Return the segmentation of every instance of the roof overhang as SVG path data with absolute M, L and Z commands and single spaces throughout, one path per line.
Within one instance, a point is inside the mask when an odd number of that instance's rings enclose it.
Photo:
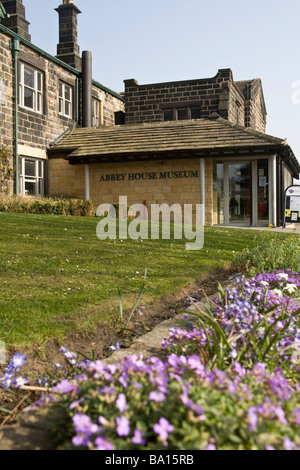
M 73 129 L 52 145 L 49 150 L 49 158 L 64 158 L 71 164 L 127 162 L 164 160 L 194 158 L 202 158 L 249 157 L 275 155 L 281 156 L 289 167 L 295 178 L 299 178 L 300 166 L 290 147 L 284 140 L 261 133 L 248 128 L 234 125 L 220 118 L 190 121 L 154 123 L 135 125 L 128 125 L 99 128 L 93 128 Z

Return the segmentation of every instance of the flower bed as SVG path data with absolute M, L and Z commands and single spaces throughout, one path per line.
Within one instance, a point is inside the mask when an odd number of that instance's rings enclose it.
M 298 273 L 277 271 L 273 274 L 261 274 L 249 280 L 242 277 L 236 279 L 236 287 L 224 290 L 220 287 L 219 295 L 206 310 L 185 317 L 187 324 L 186 329 L 178 328 L 172 329 L 162 345 L 169 353 L 166 363 L 155 356 L 145 360 L 141 357 L 131 356 L 116 364 L 106 365 L 94 359 L 79 360 L 77 355 L 63 348 L 62 352 L 72 372 L 62 369 L 60 378 L 51 383 L 51 393 L 44 395 L 35 406 L 40 406 L 52 402 L 65 410 L 65 421 L 58 424 L 56 435 L 61 449 L 129 450 L 133 449 L 154 450 L 218 450 L 229 449 L 248 450 L 299 449 L 300 399 L 299 375 L 300 367 L 300 312 L 293 297 L 298 295 L 300 277 Z M 26 389 L 27 380 L 19 376 L 19 368 L 25 360 L 23 355 L 14 356 L 1 380 L 3 385 Z M 48 384 L 43 377 L 42 385 Z

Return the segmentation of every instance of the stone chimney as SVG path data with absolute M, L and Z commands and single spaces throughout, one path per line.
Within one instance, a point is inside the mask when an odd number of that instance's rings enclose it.
M 81 65 L 80 50 L 77 42 L 78 38 L 77 29 L 77 16 L 82 12 L 74 5 L 73 0 L 63 0 L 63 2 L 56 10 L 59 16 L 59 43 L 57 46 L 57 58 L 58 58 L 76 69 L 81 71 Z
M 1 22 L 2 24 L 25 39 L 31 42 L 31 36 L 29 33 L 28 27 L 30 23 L 25 19 L 25 8 L 21 0 L 2 0 L 2 3 L 6 11 L 9 15 L 9 18 L 4 18 Z

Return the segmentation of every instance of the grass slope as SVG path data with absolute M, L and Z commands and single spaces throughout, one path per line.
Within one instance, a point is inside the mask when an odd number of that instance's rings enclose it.
M 209 270 L 227 265 L 233 260 L 233 251 L 238 251 L 253 243 L 255 231 L 205 228 L 205 244 L 201 251 L 185 251 L 185 240 L 99 240 L 96 236 L 96 226 L 99 220 L 94 218 L 0 213 L 0 280 L 1 284 L 0 305 L 0 339 L 8 345 L 23 346 L 35 343 L 41 345 L 51 338 L 63 339 L 71 330 L 85 331 L 92 329 L 101 322 L 108 322 L 118 314 L 118 287 L 122 291 L 125 301 L 125 307 L 131 305 L 140 288 L 145 269 L 148 270 L 145 293 L 141 303 L 153 302 L 163 295 L 173 292 L 198 278 Z

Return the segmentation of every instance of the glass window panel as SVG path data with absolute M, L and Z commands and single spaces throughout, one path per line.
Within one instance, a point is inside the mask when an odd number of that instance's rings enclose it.
M 38 72 L 37 75 L 37 87 L 38 91 L 42 91 L 42 77 L 41 73 Z
M 61 82 L 59 84 L 59 114 L 71 118 L 72 116 L 72 87 L 69 86 Z
M 43 172 L 44 166 L 44 162 L 39 160 L 38 163 L 38 176 L 39 178 L 43 178 Z
M 35 177 L 36 175 L 36 163 L 35 161 L 25 160 L 25 176 L 31 176 Z
M 41 111 L 42 109 L 42 95 L 39 93 L 38 92 L 37 99 L 37 111 Z
M 269 218 L 269 195 L 268 172 L 268 159 L 261 159 L 263 160 L 258 160 L 257 164 L 258 172 L 258 193 L 257 197 L 258 207 L 258 220 L 268 222 Z
M 69 87 L 67 86 L 65 86 L 65 99 L 68 101 L 70 101 L 71 97 L 71 91 Z
M 39 179 L 38 184 L 38 195 L 43 196 L 44 194 L 44 181 L 43 179 Z
M 65 114 L 66 116 L 70 116 L 71 114 L 71 109 L 70 104 L 69 102 L 65 102 Z
M 191 119 L 197 119 L 201 118 L 201 108 L 191 108 Z
M 25 87 L 24 88 L 24 106 L 29 108 L 34 109 L 34 91 Z
M 163 120 L 166 121 L 173 121 L 174 119 L 174 115 L 173 110 L 165 110 L 163 113 Z
M 35 195 L 36 193 L 36 182 L 32 181 L 25 181 L 25 195 Z
M 29 87 L 34 88 L 34 81 L 35 83 L 34 76 L 34 70 L 29 68 L 30 67 L 24 66 L 24 84 Z
M 229 174 L 229 223 L 233 222 L 237 223 L 242 222 L 250 222 L 251 212 L 251 164 L 229 164 L 228 168 Z
M 188 118 L 187 111 L 187 109 L 178 109 L 177 112 L 177 119 L 180 120 L 184 120 Z

